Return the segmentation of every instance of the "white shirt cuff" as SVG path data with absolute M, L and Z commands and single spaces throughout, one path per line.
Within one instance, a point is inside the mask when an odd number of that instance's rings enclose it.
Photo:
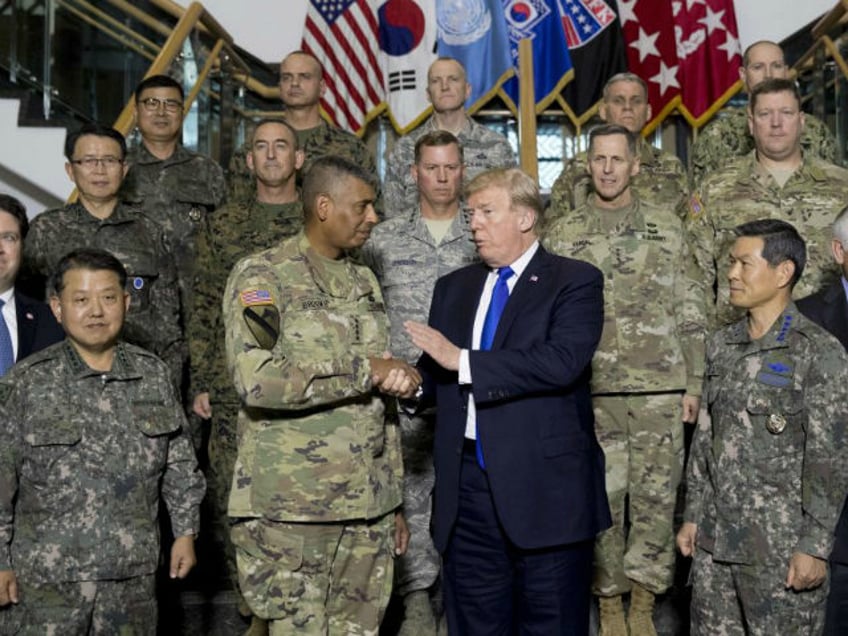
M 459 384 L 472 384 L 469 354 L 469 349 L 461 349 L 460 354 L 458 376 L 458 380 Z

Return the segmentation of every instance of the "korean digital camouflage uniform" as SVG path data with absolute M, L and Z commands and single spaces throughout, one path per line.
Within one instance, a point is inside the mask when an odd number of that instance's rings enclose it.
M 828 585 L 799 593 L 784 588 L 790 557 L 796 550 L 826 560 L 831 550 L 834 529 L 848 488 L 845 465 L 848 412 L 848 384 L 844 381 L 848 358 L 836 339 L 806 319 L 791 302 L 766 334 L 757 340 L 750 339 L 745 319 L 723 328 L 709 338 L 702 405 L 687 470 L 688 496 L 684 520 L 698 525 L 693 577 L 692 634 L 821 634 Z
M 186 349 L 180 324 L 180 303 L 175 265 L 160 226 L 148 218 L 137 207 L 119 203 L 109 217 L 101 220 L 89 213 L 81 203 L 74 203 L 64 207 L 43 212 L 32 221 L 26 241 L 23 267 L 24 277 L 30 280 L 31 290 L 43 298 L 46 281 L 62 257 L 73 249 L 84 247 L 95 247 L 109 251 L 123 264 L 128 274 L 127 290 L 131 299 L 122 334 L 123 338 L 156 354 L 167 363 L 175 382 L 181 378 L 186 355 Z
M 212 409 L 211 428 L 208 447 L 209 465 L 207 472 L 208 497 L 212 510 L 214 532 L 225 556 L 227 568 L 234 583 L 238 580 L 234 552 L 230 539 L 230 527 L 227 509 L 229 494 L 237 452 L 236 425 L 240 401 L 227 370 L 225 352 L 225 329 L 221 308 L 228 275 L 238 260 L 257 250 L 265 249 L 294 234 L 303 226 L 303 211 L 300 201 L 284 204 L 266 204 L 255 200 L 249 203 L 228 203 L 213 214 L 206 229 L 198 237 L 197 268 L 193 297 L 194 306 L 188 316 L 187 333 L 191 364 L 191 396 L 208 391 Z
M 298 172 L 298 183 L 311 162 L 319 156 L 328 155 L 336 155 L 349 159 L 376 177 L 377 171 L 374 159 L 364 142 L 354 135 L 323 121 L 318 127 L 296 131 L 298 146 L 304 153 L 305 158 L 303 166 Z M 256 191 L 255 176 L 247 167 L 246 158 L 248 143 L 233 152 L 229 166 L 229 198 L 233 201 L 247 201 L 255 198 Z
M 833 220 L 848 201 L 848 170 L 805 156 L 802 164 L 781 188 L 768 171 L 760 166 L 753 153 L 708 176 L 691 199 L 687 226 L 691 236 L 693 252 L 703 272 L 703 281 L 711 327 L 715 328 L 734 322 L 742 315 L 742 311 L 730 305 L 727 275 L 729 264 L 729 251 L 736 237 L 733 230 L 737 225 L 758 219 L 773 218 L 791 223 L 805 240 L 807 247 L 807 264 L 803 276 L 794 289 L 794 297 L 801 298 L 827 286 L 839 273 L 830 253 Z M 717 288 L 717 297 L 713 290 L 714 283 Z
M 155 634 L 156 614 L 153 576 L 159 561 L 159 493 L 168 510 L 175 536 L 193 535 L 199 531 L 199 506 L 205 486 L 190 442 L 182 431 L 185 418 L 164 363 L 149 352 L 126 343 L 118 343 L 110 372 L 89 369 L 68 340 L 31 355 L 0 379 L 0 458 L 0 569 L 13 569 L 21 586 L 19 605 L 0 611 L 0 633 L 49 634 Z M 92 618 L 90 612 L 95 592 L 114 600 L 109 612 Z M 88 631 L 91 620 L 100 620 L 99 630 Z
M 387 162 L 383 188 L 383 210 L 386 218 L 404 214 L 417 206 L 419 193 L 417 185 L 411 175 L 411 168 L 414 163 L 414 148 L 417 141 L 425 134 L 438 129 L 432 116 L 420 126 L 408 134 L 398 139 Z M 466 182 L 487 169 L 516 167 L 515 155 L 509 143 L 505 137 L 468 117 L 466 126 L 456 135 L 463 150 L 464 180 Z
M 369 357 L 389 350 L 389 327 L 379 286 L 371 270 L 346 258 L 335 261 L 319 256 L 302 232 L 277 246 L 239 261 L 228 280 L 223 304 L 227 358 L 242 405 L 239 414 L 239 445 L 229 504 L 229 515 L 239 521 L 233 528 L 241 590 L 255 615 L 269 620 L 271 635 L 298 633 L 341 634 L 376 633 L 392 586 L 394 515 L 402 500 L 402 463 L 397 426 L 386 423 L 383 401 L 372 391 Z
M 692 183 L 697 188 L 704 178 L 711 173 L 725 166 L 734 159 L 747 155 L 755 149 L 755 142 L 749 130 L 746 107 L 729 107 L 724 109 L 716 119 L 701 130 L 691 148 Z M 816 157 L 831 163 L 839 163 L 836 141 L 833 134 L 822 121 L 806 112 L 805 123 L 800 142 L 806 156 Z
M 615 524 L 596 541 L 594 593 L 601 596 L 618 596 L 629 591 L 633 580 L 654 594 L 663 593 L 673 582 L 674 554 L 673 517 L 676 493 L 683 467 L 682 393 L 699 396 L 703 367 L 705 320 L 697 269 L 689 252 L 681 219 L 671 208 L 663 208 L 640 201 L 635 193 L 633 204 L 615 212 L 596 208 L 593 195 L 586 204 L 553 222 L 543 242 L 552 252 L 592 263 L 604 273 L 604 326 L 601 340 L 592 362 L 591 386 L 598 438 L 606 456 L 606 488 Z M 630 530 L 625 536 L 625 498 L 629 495 Z
M 121 187 L 121 199 L 139 204 L 147 215 L 162 226 L 170 249 L 173 254 L 179 278 L 181 305 L 186 311 L 192 306 L 191 293 L 194 277 L 194 266 L 196 255 L 196 237 L 206 224 L 209 215 L 223 203 L 227 191 L 223 171 L 214 160 L 178 145 L 172 155 L 164 160 L 157 159 L 142 143 L 128 152 L 127 159 L 129 169 Z
M 403 323 L 408 320 L 427 323 L 433 289 L 437 279 L 460 267 L 476 262 L 478 258 L 465 215 L 458 213 L 448 231 L 437 245 L 416 204 L 413 212 L 390 219 L 376 226 L 362 250 L 362 259 L 374 272 L 380 282 L 391 327 L 391 350 L 393 355 L 415 365 L 421 353 L 404 329 Z M 437 579 L 440 569 L 440 559 L 430 535 L 431 498 L 435 480 L 433 462 L 434 417 L 409 417 L 401 412 L 400 417 L 404 463 L 404 513 L 411 535 L 407 553 L 397 561 L 396 590 L 402 595 L 431 587 Z
M 686 209 L 684 203 L 689 194 L 687 174 L 680 160 L 675 156 L 664 152 L 639 138 L 640 172 L 631 179 L 631 187 L 639 196 L 641 200 L 667 207 L 685 216 Z M 549 225 L 555 219 L 585 204 L 593 190 L 592 180 L 588 170 L 588 154 L 584 152 L 569 161 L 552 187 L 549 208 L 546 214 L 546 221 Z

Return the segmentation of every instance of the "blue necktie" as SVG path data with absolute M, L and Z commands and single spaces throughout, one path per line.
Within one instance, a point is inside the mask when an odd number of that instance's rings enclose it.
M 509 297 L 509 288 L 506 281 L 515 274 L 513 270 L 508 266 L 498 269 L 498 278 L 495 284 L 491 300 L 485 318 L 480 341 L 480 350 L 490 350 L 492 345 L 500 318 Z M 480 428 L 476 432 L 476 456 L 480 468 L 485 470 L 485 466 L 480 438 Z
M 5 375 L 8 370 L 14 365 L 14 354 L 10 335 L 2 310 L 6 302 L 0 299 L 0 376 Z

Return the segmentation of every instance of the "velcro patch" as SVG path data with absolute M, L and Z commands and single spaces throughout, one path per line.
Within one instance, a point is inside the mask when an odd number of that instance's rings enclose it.
M 239 296 L 242 305 L 246 307 L 260 305 L 266 305 L 273 304 L 273 299 L 270 291 L 263 289 L 254 289 L 241 292 Z
M 256 308 L 250 307 L 246 307 L 243 312 L 244 319 L 247 326 L 259 347 L 265 350 L 271 350 L 275 345 L 279 336 L 279 325 L 280 317 L 278 309 L 272 305 L 266 305 Z

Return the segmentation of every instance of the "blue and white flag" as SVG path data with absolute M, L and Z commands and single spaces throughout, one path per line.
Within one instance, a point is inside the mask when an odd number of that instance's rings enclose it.
M 489 101 L 502 85 L 513 73 L 513 63 L 503 8 L 501 0 L 436 0 L 438 32 L 437 51 L 440 57 L 452 57 L 460 61 L 466 70 L 468 82 L 471 86 L 471 93 L 466 103 L 467 111 L 473 112 Z
M 558 6 L 556 0 L 502 0 L 509 35 L 512 60 L 516 70 L 516 76 L 504 83 L 505 102 L 516 113 L 519 100 L 518 61 L 518 44 L 523 39 L 531 39 L 533 52 L 534 86 L 536 112 L 542 112 L 573 77 L 573 68 Z

